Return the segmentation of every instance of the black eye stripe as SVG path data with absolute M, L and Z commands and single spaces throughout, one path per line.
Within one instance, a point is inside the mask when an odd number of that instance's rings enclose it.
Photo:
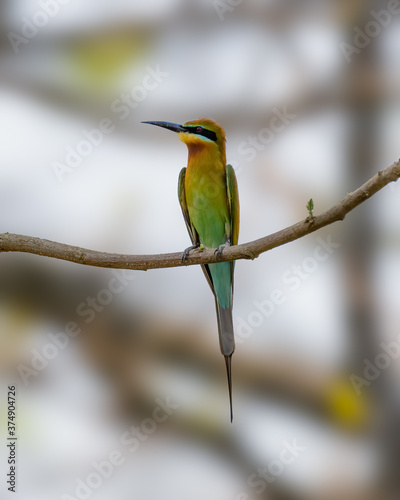
M 198 135 L 201 135 L 213 141 L 217 141 L 217 136 L 215 132 L 211 131 L 199 126 L 186 126 L 185 128 L 191 133 Z

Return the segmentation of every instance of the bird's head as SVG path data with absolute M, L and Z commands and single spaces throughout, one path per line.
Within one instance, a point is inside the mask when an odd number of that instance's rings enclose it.
M 216 148 L 224 158 L 225 156 L 225 133 L 222 127 L 215 122 L 209 119 L 201 119 L 187 122 L 183 125 L 168 122 L 158 121 L 150 121 L 142 122 L 162 127 L 177 133 L 182 142 L 183 142 L 189 147 L 189 152 L 203 149 L 204 148 L 211 149 Z

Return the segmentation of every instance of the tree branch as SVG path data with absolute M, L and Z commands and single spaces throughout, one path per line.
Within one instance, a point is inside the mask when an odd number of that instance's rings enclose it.
M 400 160 L 387 168 L 379 172 L 355 191 L 347 194 L 345 198 L 321 215 L 312 218 L 308 218 L 293 225 L 270 235 L 251 242 L 230 247 L 224 249 L 222 256 L 216 256 L 214 248 L 195 251 L 190 254 L 185 264 L 182 263 L 182 252 L 169 254 L 149 255 L 130 255 L 106 253 L 63 244 L 33 237 L 6 233 L 0 235 L 0 252 L 25 252 L 73 262 L 84 265 L 119 269 L 142 270 L 183 266 L 244 259 L 256 259 L 260 254 L 277 247 L 300 238 L 332 223 L 344 219 L 349 212 L 368 199 L 388 184 L 400 178 Z

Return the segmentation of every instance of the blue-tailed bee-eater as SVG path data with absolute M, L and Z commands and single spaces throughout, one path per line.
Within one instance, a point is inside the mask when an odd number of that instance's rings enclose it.
M 186 225 L 193 245 L 184 251 L 182 259 L 186 260 L 190 250 L 200 247 L 216 248 L 217 255 L 221 255 L 224 247 L 237 244 L 239 229 L 239 203 L 237 182 L 233 167 L 226 164 L 225 133 L 221 126 L 208 118 L 188 122 L 183 125 L 159 121 L 142 122 L 159 126 L 178 133 L 179 138 L 188 146 L 188 165 L 180 171 L 178 186 L 178 197 Z M 231 359 L 235 347 L 232 314 L 234 262 L 222 262 L 203 265 L 202 269 L 215 297 L 218 325 L 220 349 L 225 358 L 228 381 L 231 422 L 233 418 L 232 395 Z

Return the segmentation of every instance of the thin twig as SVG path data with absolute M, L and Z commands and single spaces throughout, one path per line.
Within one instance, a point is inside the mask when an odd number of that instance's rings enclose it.
M 270 235 L 251 242 L 230 247 L 224 249 L 222 256 L 218 257 L 215 253 L 215 249 L 206 249 L 191 252 L 184 265 L 182 261 L 182 252 L 169 254 L 147 255 L 129 255 L 108 253 L 91 250 L 33 237 L 8 233 L 0 234 L 0 252 L 24 252 L 73 262 L 84 265 L 120 269 L 143 270 L 185 266 L 243 259 L 253 259 L 267 251 L 312 233 L 321 228 L 343 219 L 349 212 L 368 199 L 388 184 L 400 178 L 400 160 L 394 164 L 378 173 L 355 191 L 347 194 L 345 198 L 321 215 L 306 219 Z

